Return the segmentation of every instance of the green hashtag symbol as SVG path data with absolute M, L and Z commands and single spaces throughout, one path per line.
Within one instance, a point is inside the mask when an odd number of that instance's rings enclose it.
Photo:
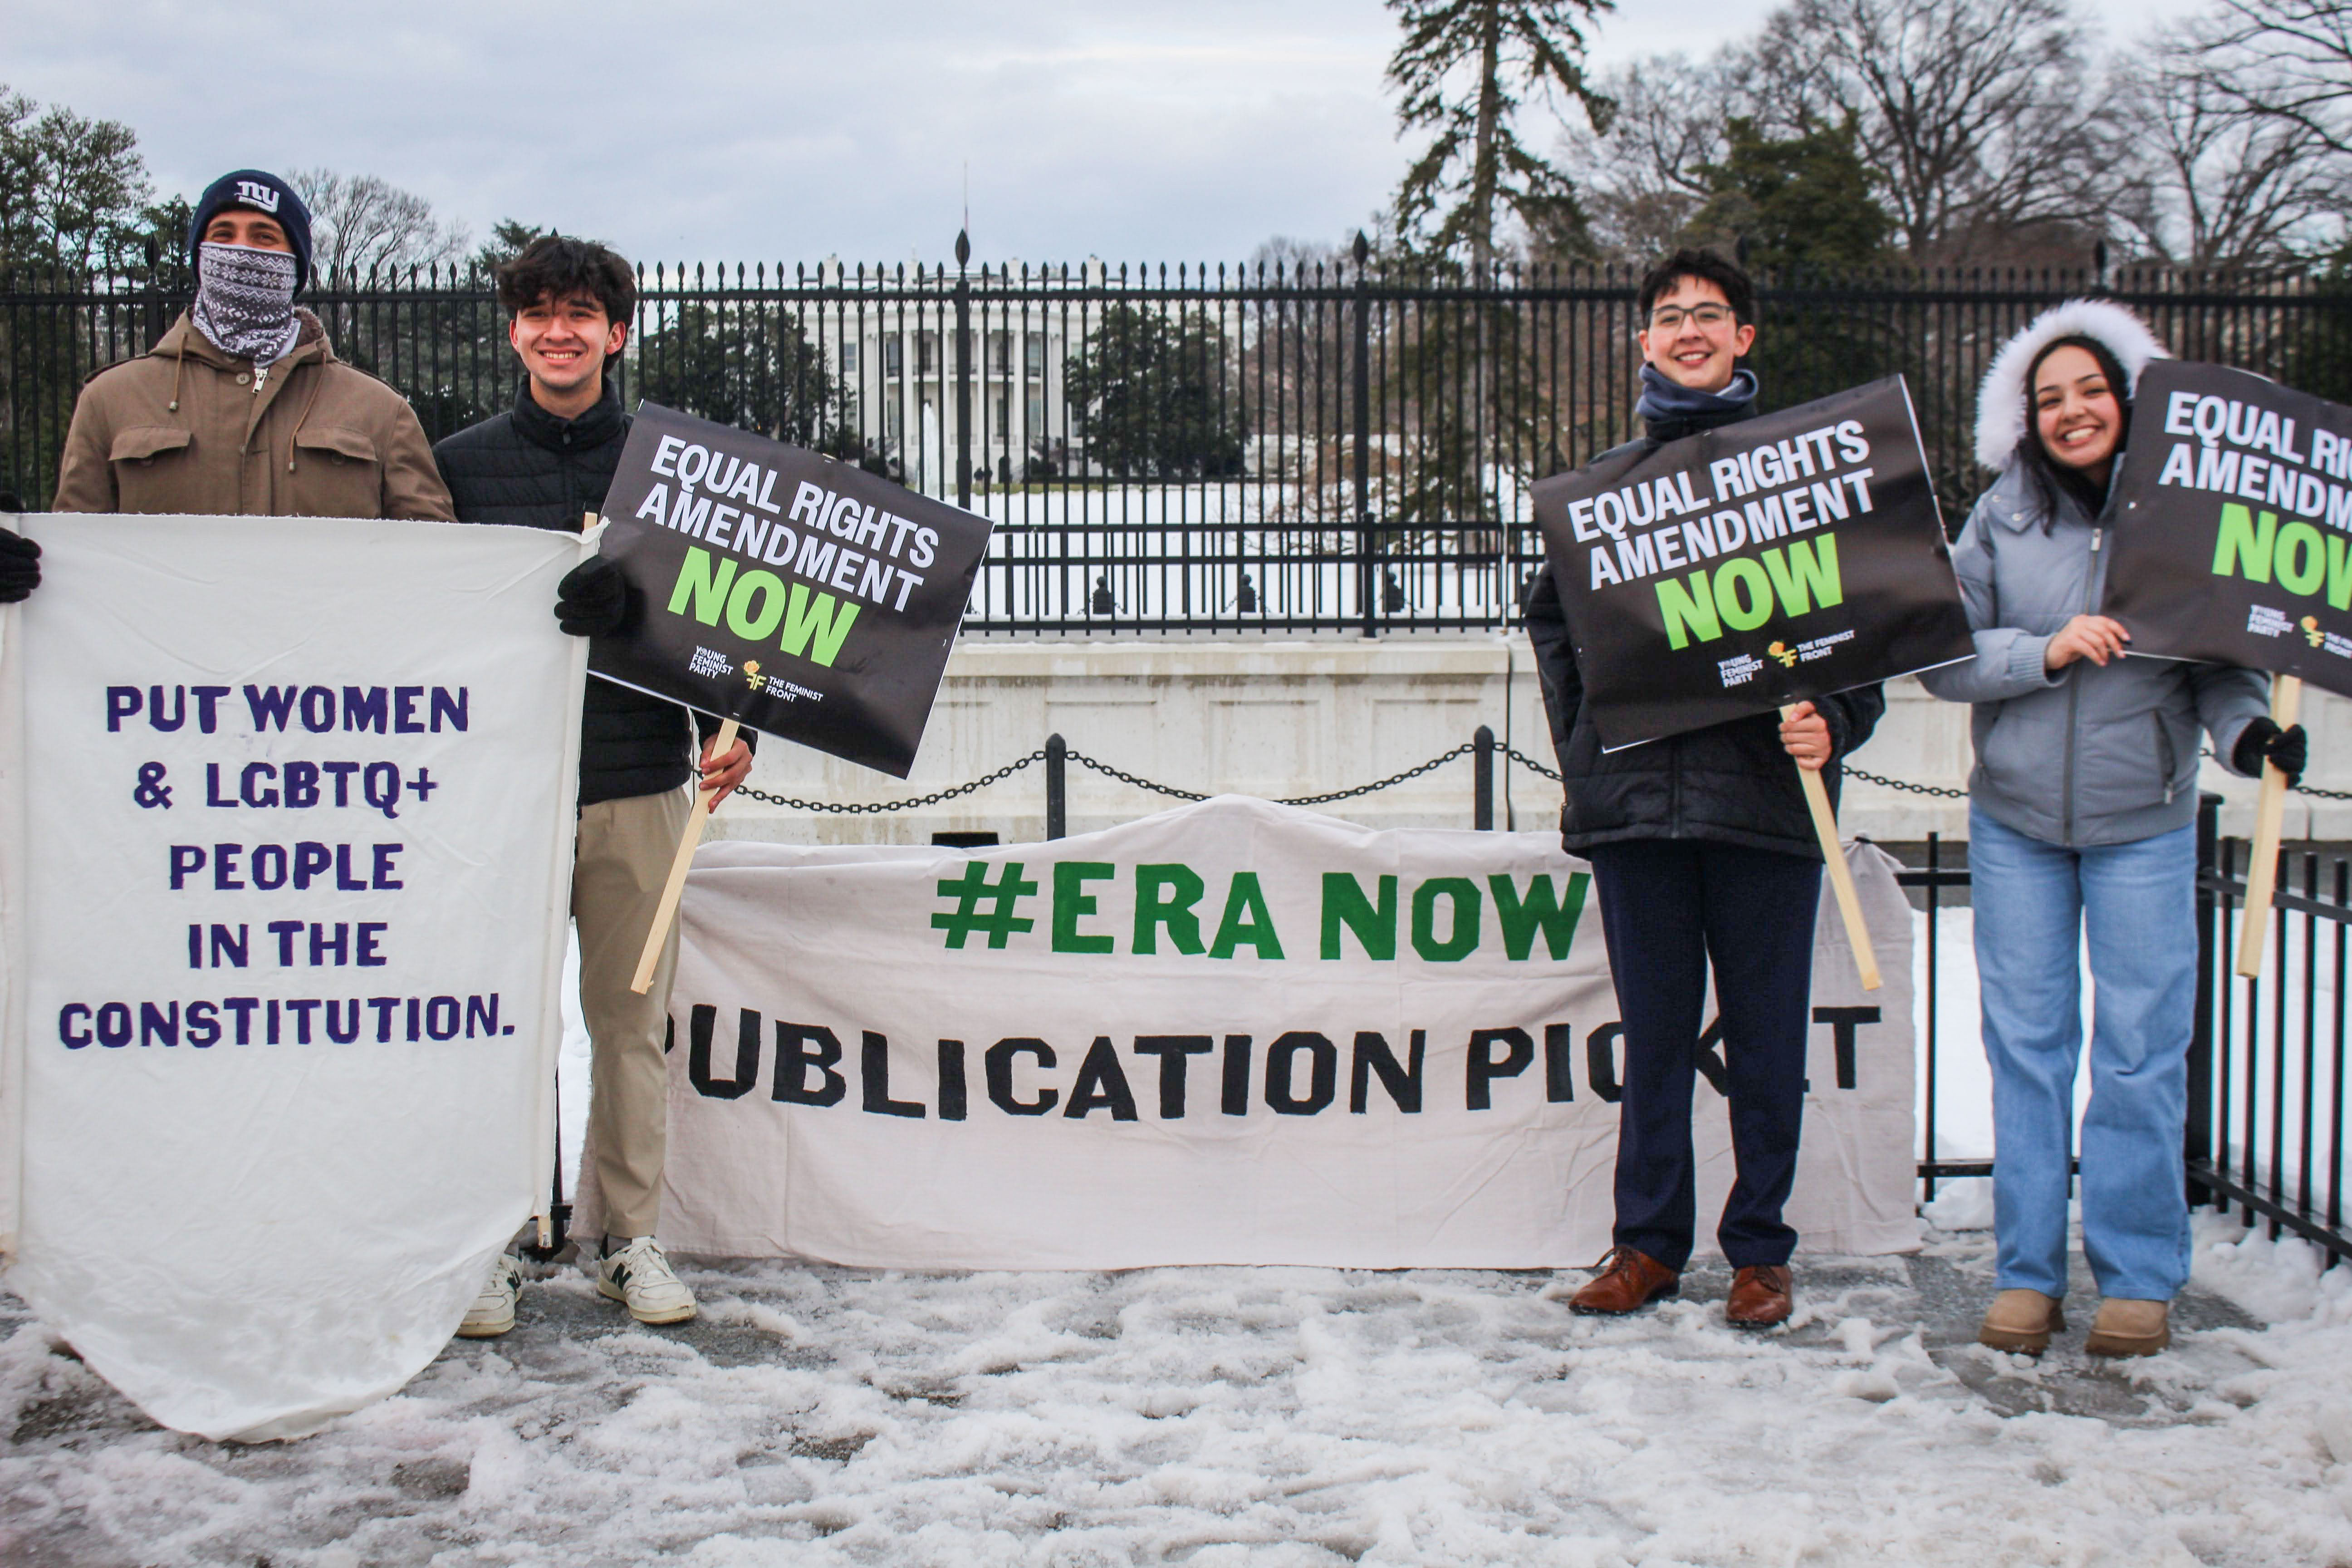
M 968 934 L 976 930 L 986 931 L 990 949 L 1004 949 L 1009 933 L 1033 930 L 1034 919 L 1013 913 L 1017 899 L 1038 892 L 1038 883 L 1022 879 L 1023 862 L 1005 862 L 1000 880 L 992 887 L 988 882 L 986 862 L 976 859 L 969 863 L 962 878 L 938 882 L 938 896 L 958 900 L 956 910 L 934 912 L 929 921 L 933 928 L 946 931 L 945 947 L 962 950 Z M 992 904 L 992 913 L 978 912 L 983 899 Z

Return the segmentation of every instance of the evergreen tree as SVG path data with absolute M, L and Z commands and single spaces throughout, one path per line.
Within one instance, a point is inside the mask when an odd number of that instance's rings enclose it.
M 487 279 L 499 266 L 520 255 L 527 247 L 551 231 L 510 218 L 499 220 L 493 226 L 489 237 L 477 247 L 471 258 L 472 266 Z
M 152 189 L 134 131 L 121 122 L 86 118 L 61 105 L 44 107 L 0 84 L 0 265 L 54 269 L 75 280 L 119 273 L 135 258 L 143 267 L 147 228 L 142 220 Z
M 1498 222 L 1507 212 L 1557 249 L 1580 244 L 1585 223 L 1570 181 L 1522 140 L 1514 120 L 1528 92 L 1560 92 L 1575 102 L 1596 131 L 1605 131 L 1615 105 L 1588 84 L 1584 68 L 1585 26 L 1614 0 L 1388 0 L 1405 33 L 1387 68 L 1388 79 L 1402 92 L 1399 119 L 1404 132 L 1435 131 L 1433 141 L 1404 177 L 1395 202 L 1401 228 L 1417 234 L 1435 219 L 1430 241 L 1441 252 L 1466 247 L 1473 274 L 1483 278 L 1495 252 Z
M 646 333 L 633 371 L 635 395 L 708 419 L 813 449 L 835 451 L 848 420 L 848 396 L 797 315 L 789 311 L 758 321 L 712 303 L 692 300 L 679 306 L 671 320 Z
M 1883 261 L 1892 229 L 1891 217 L 1874 197 L 1872 175 L 1856 151 L 1857 123 L 1850 114 L 1838 127 L 1808 126 L 1791 136 L 1776 140 L 1763 133 L 1753 118 L 1733 118 L 1726 123 L 1726 146 L 1721 161 L 1700 168 L 1715 193 L 1690 225 L 1700 235 L 1726 235 L 1748 241 L 1750 266 L 1837 269 Z
M 1099 470 L 1120 478 L 1173 479 L 1234 478 L 1243 472 L 1244 443 L 1243 410 L 1229 391 L 1229 349 L 1225 335 L 1213 320 L 1172 314 L 1159 307 L 1114 302 L 1104 310 L 1080 354 L 1070 360 L 1066 372 L 1066 394 L 1085 459 Z

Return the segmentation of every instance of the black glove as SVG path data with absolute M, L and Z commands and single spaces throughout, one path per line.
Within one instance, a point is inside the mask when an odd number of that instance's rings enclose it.
M 615 563 L 600 555 L 583 561 L 560 580 L 555 612 L 562 633 L 582 637 L 607 636 L 620 630 L 625 621 L 628 605 L 626 576 Z
M 2268 716 L 2258 716 L 2249 722 L 2233 747 L 2231 764 L 2240 773 L 2252 777 L 2260 774 L 2265 762 L 2277 766 L 2291 784 L 2298 783 L 2308 763 L 2307 731 L 2299 724 L 2283 730 Z
M 0 528 L 0 604 L 20 602 L 26 599 L 40 583 L 41 575 L 38 560 L 42 550 L 37 542 L 16 532 Z

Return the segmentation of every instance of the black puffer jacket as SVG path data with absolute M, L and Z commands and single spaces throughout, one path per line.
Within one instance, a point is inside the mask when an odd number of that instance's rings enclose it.
M 1610 842 L 1651 839 L 1713 840 L 1821 859 L 1821 852 L 1794 763 L 1779 742 L 1779 718 L 1769 714 L 1734 721 L 1605 753 L 1583 700 L 1584 689 L 1555 583 L 1548 564 L 1531 582 L 1522 613 L 1535 655 L 1556 752 L 1567 783 L 1561 840 L 1570 853 Z M 1868 739 L 1885 708 L 1883 690 L 1874 684 L 1820 700 L 1814 704 L 1830 727 L 1833 759 L 1822 773 L 1833 805 L 1838 797 L 1841 760 Z M 1735 419 L 1649 421 L 1648 447 Z
M 433 450 L 460 521 L 528 526 L 578 533 L 585 514 L 602 509 L 632 423 L 608 378 L 602 401 L 575 419 L 564 420 L 540 408 L 523 381 L 513 407 L 437 442 Z M 592 676 L 585 686 L 581 748 L 580 805 L 667 792 L 683 784 L 694 773 L 688 710 L 676 704 Z M 696 712 L 693 726 L 707 737 L 718 729 L 718 721 Z

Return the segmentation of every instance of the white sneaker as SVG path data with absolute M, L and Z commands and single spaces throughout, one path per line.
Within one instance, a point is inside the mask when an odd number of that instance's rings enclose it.
M 677 1279 L 654 1237 L 635 1237 L 624 1249 L 595 1260 L 599 1291 L 604 1298 L 624 1303 L 637 1321 L 656 1325 L 677 1323 L 694 1319 L 698 1310 L 692 1292 Z
M 484 1339 L 501 1336 L 515 1326 L 520 1279 L 518 1266 L 512 1258 L 502 1252 L 494 1261 L 491 1271 L 456 1332 L 459 1338 Z

